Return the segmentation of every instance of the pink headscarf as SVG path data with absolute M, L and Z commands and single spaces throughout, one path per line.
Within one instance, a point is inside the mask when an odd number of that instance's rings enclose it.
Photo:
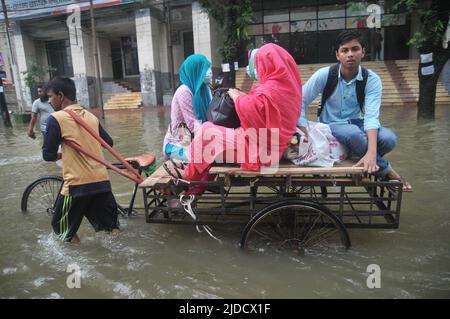
M 238 115 L 240 119 L 242 128 L 245 130 L 249 128 L 279 128 L 279 133 L 278 160 L 279 160 L 296 130 L 296 124 L 301 111 L 302 86 L 299 72 L 294 60 L 290 54 L 283 48 L 273 43 L 270 43 L 263 46 L 257 51 L 254 59 L 259 82 L 253 85 L 248 95 L 238 97 L 235 104 Z M 240 166 L 245 169 L 257 170 L 263 165 L 270 165 L 274 163 L 262 162 L 258 155 L 257 163 L 250 163 L 247 161 Z M 248 154 L 249 147 L 248 143 L 250 139 L 246 138 L 246 153 Z M 274 145 L 268 145 L 269 154 Z

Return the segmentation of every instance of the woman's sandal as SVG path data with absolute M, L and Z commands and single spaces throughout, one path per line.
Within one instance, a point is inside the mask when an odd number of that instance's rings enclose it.
M 179 172 L 179 168 L 175 166 L 175 165 L 171 167 L 174 171 L 174 172 L 170 169 L 166 163 L 165 164 L 164 162 L 163 167 L 168 174 L 172 177 L 176 179 L 182 179 L 183 177 L 180 171 Z
M 181 161 L 175 161 L 175 160 L 171 158 L 170 160 L 173 166 L 176 168 L 184 171 L 186 167 L 185 163 L 184 163 Z

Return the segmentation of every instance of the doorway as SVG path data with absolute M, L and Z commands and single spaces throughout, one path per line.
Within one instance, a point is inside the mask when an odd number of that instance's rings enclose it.
M 184 52 L 184 59 L 185 59 L 190 55 L 194 54 L 194 49 L 193 32 L 183 32 L 183 36 Z
M 111 55 L 113 74 L 113 79 L 116 80 L 123 79 L 123 69 L 122 58 L 120 42 L 119 40 L 111 40 Z
M 396 27 L 389 27 L 385 29 L 384 52 L 385 50 L 384 59 L 386 60 L 390 60 L 409 59 L 409 48 L 407 44 L 409 37 L 409 26 L 398 26 Z

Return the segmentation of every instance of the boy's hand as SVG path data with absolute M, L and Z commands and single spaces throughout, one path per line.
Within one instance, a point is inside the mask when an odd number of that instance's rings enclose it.
M 379 170 L 379 166 L 376 163 L 376 155 L 374 156 L 368 153 L 366 153 L 358 162 L 358 163 L 354 165 L 355 167 L 358 166 L 363 166 L 364 168 L 364 172 L 366 172 L 370 174 L 372 174 L 378 171 Z

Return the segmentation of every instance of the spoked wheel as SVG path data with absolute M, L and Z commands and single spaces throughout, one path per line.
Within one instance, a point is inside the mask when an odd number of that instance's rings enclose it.
M 25 190 L 22 196 L 21 203 L 21 210 L 23 213 L 44 214 L 52 216 L 54 212 L 54 205 L 56 201 L 57 197 L 61 190 L 63 182 L 63 178 L 60 176 L 46 176 L 39 178 L 30 184 Z
M 241 248 L 253 251 L 263 252 L 267 250 L 282 251 L 290 252 L 302 255 L 313 254 L 332 247 L 343 247 L 347 248 L 351 246 L 349 236 L 344 225 L 330 210 L 323 206 L 310 202 L 298 200 L 285 200 L 285 201 L 273 204 L 263 209 L 254 216 L 246 226 L 243 232 L 240 244 Z

